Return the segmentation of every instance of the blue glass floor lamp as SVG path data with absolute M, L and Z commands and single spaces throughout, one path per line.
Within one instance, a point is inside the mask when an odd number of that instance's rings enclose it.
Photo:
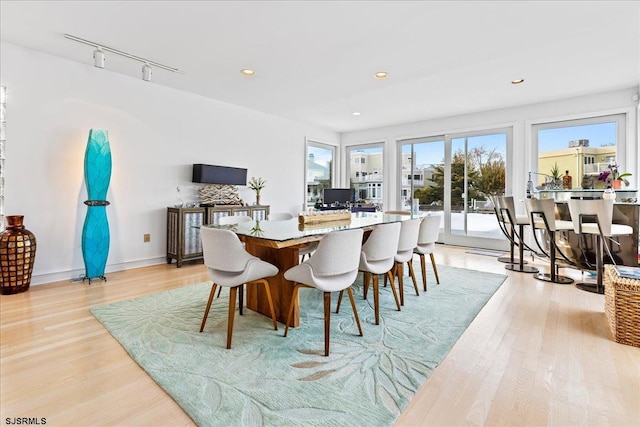
M 109 204 L 106 197 L 111 175 L 112 161 L 107 130 L 90 129 L 84 163 L 85 181 L 89 198 L 83 203 L 88 206 L 82 233 L 82 249 L 85 266 L 85 275 L 84 279 L 88 279 L 90 285 L 93 278 L 99 278 L 106 281 L 104 273 L 109 250 L 110 239 L 109 226 L 106 212 L 106 208 Z

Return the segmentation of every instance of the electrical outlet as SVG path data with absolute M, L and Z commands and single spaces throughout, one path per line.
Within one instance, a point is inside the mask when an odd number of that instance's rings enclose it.
M 150 242 L 150 234 L 144 234 L 143 237 L 143 241 L 146 242 Z

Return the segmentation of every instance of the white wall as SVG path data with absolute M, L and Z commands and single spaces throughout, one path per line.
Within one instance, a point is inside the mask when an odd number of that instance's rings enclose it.
M 638 107 L 634 98 L 640 88 L 635 87 L 612 92 L 552 101 L 452 117 L 441 118 L 341 134 L 343 154 L 348 146 L 385 141 L 385 208 L 390 209 L 396 208 L 397 188 L 396 181 L 397 141 L 403 139 L 442 135 L 468 131 L 507 127 L 513 127 L 513 145 L 508 165 L 508 191 L 518 198 L 524 198 L 528 171 L 535 169 L 536 162 L 532 161 L 531 126 L 535 124 L 555 121 L 622 113 L 627 113 L 626 146 L 619 162 L 625 171 L 632 172 L 631 187 L 638 188 L 640 157 L 638 146 Z M 342 176 L 346 176 L 346 167 Z
M 84 273 L 81 245 L 81 234 L 86 211 L 83 161 L 89 128 L 108 129 L 113 160 L 112 178 L 107 198 L 112 204 L 106 209 L 110 224 L 111 243 L 106 272 L 165 262 L 166 246 L 166 208 L 176 201 L 176 186 L 181 185 L 184 201 L 197 201 L 196 186 L 190 182 L 193 162 L 248 168 L 248 176 L 261 176 L 268 181 L 261 200 L 275 211 L 298 212 L 304 200 L 305 136 L 338 145 L 339 135 L 333 132 L 198 96 L 9 44 L 1 43 L 0 83 L 7 87 L 6 179 L 5 215 L 19 214 L 25 216 L 25 226 L 36 235 L 38 244 L 32 284 L 69 279 Z M 247 202 L 252 203 L 255 195 L 246 187 L 240 187 L 240 195 Z M 151 233 L 151 243 L 143 243 L 144 233 Z

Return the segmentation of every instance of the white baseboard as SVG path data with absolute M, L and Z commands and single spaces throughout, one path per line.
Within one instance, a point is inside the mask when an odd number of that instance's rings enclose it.
M 30 284 L 34 286 L 55 282 L 63 281 L 67 280 L 71 282 L 77 280 L 81 281 L 85 273 L 85 268 L 81 269 L 51 273 L 33 275 Z M 115 264 L 107 265 L 105 269 L 105 274 L 108 278 L 109 273 L 127 270 L 142 267 L 166 263 L 166 257 L 159 257 L 149 259 L 133 261 Z

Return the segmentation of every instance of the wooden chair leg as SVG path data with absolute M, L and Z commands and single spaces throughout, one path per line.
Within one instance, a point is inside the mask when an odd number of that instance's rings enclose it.
M 374 303 L 375 319 L 375 324 L 379 326 L 379 280 L 378 275 L 374 275 L 373 280 Z
M 200 332 L 202 332 L 204 328 L 208 315 L 212 301 L 214 297 L 217 285 L 213 282 L 208 301 L 203 318 L 201 325 Z M 220 289 L 222 288 L 221 286 Z
M 437 268 L 434 256 L 433 252 L 432 254 L 431 252 L 430 257 L 431 261 L 434 271 L 436 279 L 437 284 L 440 284 Z
M 217 297 L 215 298 L 219 298 L 221 293 L 222 287 L 219 287 Z
M 229 310 L 228 317 L 227 334 L 227 338 L 226 349 L 230 349 L 231 347 L 235 310 L 235 303 L 237 291 L 238 291 L 238 287 L 230 287 Z
M 325 356 L 329 356 L 330 329 L 330 315 L 331 311 L 330 307 L 331 303 L 331 292 L 324 292 L 324 327 L 325 341 L 324 346 L 325 352 Z M 351 299 L 353 298 L 351 292 L 348 293 Z
M 394 283 L 393 275 L 391 271 L 388 271 L 386 275 L 385 274 L 385 278 L 388 277 L 390 281 L 391 287 L 394 297 L 398 311 L 401 311 L 401 308 L 399 299 Z
M 269 284 L 267 280 L 266 279 L 262 279 L 259 281 L 264 284 L 268 302 L 273 323 L 274 327 L 274 331 L 278 329 L 277 325 L 277 321 L 275 316 L 275 312 L 274 308 Z
M 364 271 L 363 282 L 363 299 L 367 300 L 368 291 L 371 278 L 372 274 L 369 272 Z
M 239 314 L 242 315 L 243 315 L 244 295 L 244 284 L 243 284 L 239 286 Z
M 412 259 L 410 259 L 407 263 L 409 268 L 409 272 L 412 279 L 412 282 L 417 296 L 419 296 L 419 292 L 416 279 L 414 270 L 413 265 Z
M 403 263 L 396 263 L 394 267 L 395 274 L 398 278 L 398 282 L 400 298 L 400 302 L 401 306 L 404 306 L 404 291 L 403 280 L 404 270 Z
M 348 287 L 347 290 L 351 303 L 351 304 L 356 322 L 360 336 L 363 336 L 363 334 L 355 302 L 351 288 L 352 287 Z
M 423 285 L 423 289 L 426 293 L 427 289 L 427 284 L 425 258 L 424 254 L 419 254 L 419 255 L 421 270 Z
M 283 336 L 286 337 L 288 333 L 289 326 L 292 320 L 295 305 L 298 298 L 299 288 L 300 287 L 298 284 L 294 284 L 294 286 L 292 291 L 291 304 L 290 302 L 289 312 L 287 317 L 287 321 L 285 327 L 285 331 Z

